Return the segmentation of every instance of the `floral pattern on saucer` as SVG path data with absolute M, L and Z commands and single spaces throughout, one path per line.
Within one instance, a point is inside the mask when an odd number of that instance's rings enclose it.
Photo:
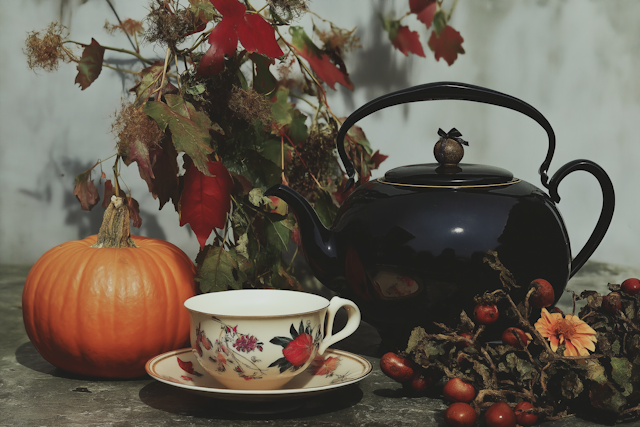
M 275 390 L 230 390 L 218 382 L 214 377 L 200 369 L 195 355 L 190 348 L 186 348 L 165 353 L 155 357 L 147 362 L 146 369 L 150 376 L 159 381 L 178 388 L 182 388 L 218 399 L 248 401 L 275 401 L 285 399 L 295 399 L 326 392 L 358 382 L 368 376 L 372 370 L 372 364 L 363 357 L 345 351 L 329 349 L 321 356 L 316 357 L 310 366 L 282 388 Z

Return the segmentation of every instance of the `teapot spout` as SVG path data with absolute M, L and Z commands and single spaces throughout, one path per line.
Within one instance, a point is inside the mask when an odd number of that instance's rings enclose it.
M 308 263 L 317 279 L 326 285 L 339 275 L 338 268 L 338 263 L 334 232 L 323 225 L 314 209 L 306 199 L 293 189 L 283 184 L 277 184 L 266 191 L 265 196 L 275 196 L 283 200 L 290 207 L 297 219 L 299 228 L 303 251 Z

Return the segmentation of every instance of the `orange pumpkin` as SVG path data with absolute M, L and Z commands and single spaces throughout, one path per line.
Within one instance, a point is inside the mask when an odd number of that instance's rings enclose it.
M 157 239 L 129 236 L 129 215 L 126 203 L 112 199 L 99 234 L 77 241 L 67 242 L 48 251 L 32 267 L 26 280 L 22 301 L 24 324 L 30 340 L 41 355 L 50 363 L 69 372 L 90 376 L 121 378 L 139 377 L 145 374 L 144 364 L 155 355 L 185 346 L 189 338 L 189 315 L 182 302 L 195 294 L 195 266 L 185 253 L 170 243 Z

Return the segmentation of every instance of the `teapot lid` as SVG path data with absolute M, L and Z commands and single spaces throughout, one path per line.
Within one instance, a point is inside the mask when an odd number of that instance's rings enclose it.
M 438 133 L 441 137 L 435 145 L 434 154 L 439 163 L 418 164 L 398 167 L 388 171 L 382 181 L 391 184 L 414 186 L 458 187 L 473 186 L 486 186 L 503 185 L 518 182 L 514 178 L 512 173 L 504 169 L 492 166 L 472 164 L 459 164 L 464 154 L 463 144 L 468 146 L 468 142 L 462 139 L 461 134 L 457 129 L 453 128 L 447 134 L 439 128 Z

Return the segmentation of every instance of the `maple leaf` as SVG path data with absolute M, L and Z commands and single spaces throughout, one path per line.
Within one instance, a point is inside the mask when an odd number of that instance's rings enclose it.
M 188 167 L 184 177 L 184 187 L 180 199 L 180 227 L 190 223 L 191 228 L 196 235 L 202 249 L 214 228 L 226 228 L 227 215 L 231 207 L 231 198 L 230 193 L 233 186 L 233 181 L 227 168 L 220 162 L 209 161 L 207 164 L 209 176 L 203 174 L 192 162 Z
M 441 31 L 439 36 L 434 32 L 432 33 L 428 42 L 428 45 L 435 55 L 436 61 L 443 57 L 449 66 L 453 64 L 457 58 L 459 54 L 464 54 L 465 52 L 462 46 L 464 40 L 458 31 L 448 25 Z
M 149 158 L 152 165 L 153 177 L 145 173 L 143 169 L 139 168 L 140 175 L 147 183 L 150 192 L 155 199 L 159 199 L 160 209 L 170 200 L 173 200 L 174 205 L 177 209 L 179 198 L 179 177 L 178 179 L 179 169 L 177 159 L 178 154 L 173 144 L 169 141 L 164 141 L 161 147 L 156 148 L 150 152 Z
M 208 76 L 220 73 L 224 68 L 224 55 L 231 57 L 235 52 L 239 41 L 248 53 L 256 52 L 271 58 L 276 58 L 284 55 L 275 38 L 275 30 L 259 13 L 247 13 L 246 8 L 243 4 L 235 0 L 210 0 L 215 8 L 222 14 L 223 18 L 213 29 L 210 34 L 208 40 L 211 46 L 202 58 L 197 71 L 197 76 Z
M 101 73 L 105 49 L 92 38 L 91 44 L 87 45 L 83 51 L 81 59 L 77 66 L 78 73 L 74 82 L 79 84 L 82 90 L 83 90 L 90 86 L 98 77 Z
M 399 21 L 393 20 L 384 20 L 384 27 L 388 34 L 388 36 L 394 47 L 400 51 L 406 56 L 410 53 L 412 53 L 422 57 L 425 57 L 422 45 L 420 42 L 418 33 L 410 30 L 407 26 L 401 26 Z
M 177 151 L 184 152 L 190 156 L 198 170 L 207 175 L 209 174 L 207 164 L 209 160 L 208 156 L 213 150 L 211 146 L 211 137 L 208 131 L 215 129 L 205 112 L 195 110 L 194 106 L 179 95 L 165 95 L 166 103 L 158 101 L 147 101 L 144 106 L 144 112 L 156 121 L 161 130 L 165 131 L 168 126 L 171 131 L 172 141 Z
M 325 53 L 318 48 L 308 36 L 302 27 L 296 26 L 292 26 L 289 31 L 292 36 L 292 45 L 299 55 L 306 59 L 317 77 L 328 85 L 331 89 L 335 90 L 335 83 L 338 83 L 351 90 L 355 89 L 344 66 L 339 67 L 331 60 L 331 56 Z
M 384 155 L 379 153 L 378 149 L 371 157 L 371 169 L 378 169 L 380 164 L 389 157 L 387 156 L 389 155 Z
M 199 282 L 200 289 L 204 292 L 223 291 L 229 289 L 241 289 L 243 283 L 247 278 L 244 272 L 250 266 L 250 262 L 240 254 L 233 247 L 228 251 L 221 247 L 217 246 L 207 246 L 198 256 L 197 260 L 198 264 L 198 274 L 195 280 Z
M 93 166 L 92 168 L 78 175 L 75 179 L 76 184 L 73 193 L 77 197 L 81 204 L 81 209 L 89 211 L 99 202 L 100 198 L 96 187 L 90 177 Z
M 437 10 L 439 9 L 439 3 L 435 0 L 409 0 L 410 12 L 416 14 L 418 20 L 426 24 L 427 28 L 430 28 Z

